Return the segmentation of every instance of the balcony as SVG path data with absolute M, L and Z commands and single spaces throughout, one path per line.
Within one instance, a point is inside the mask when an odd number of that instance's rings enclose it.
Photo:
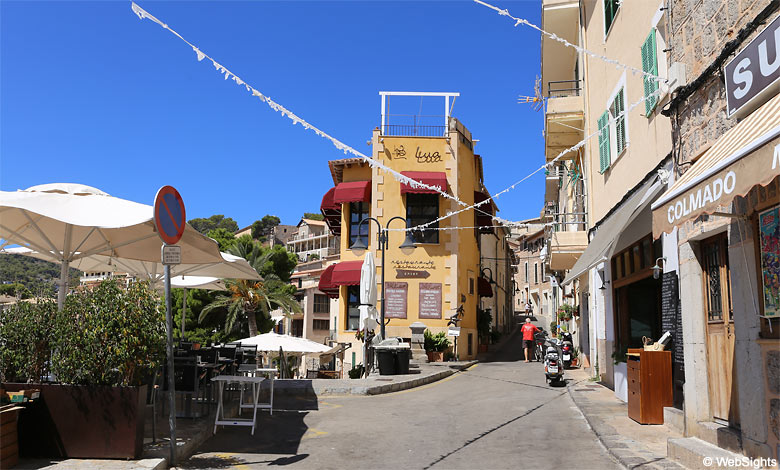
M 542 42 L 542 83 L 545 88 L 543 92 L 547 98 L 547 109 L 545 119 L 545 149 L 547 162 L 553 159 L 562 151 L 574 145 L 584 137 L 584 103 L 582 90 L 583 81 L 579 79 L 581 70 L 578 54 L 576 50 L 544 35 Z M 579 2 L 563 0 L 542 0 L 542 28 L 562 38 L 575 45 L 579 45 Z M 577 152 L 571 152 L 560 157 L 564 159 L 575 159 Z
M 556 271 L 563 271 L 571 269 L 588 245 L 587 231 L 582 230 L 576 231 L 553 231 L 550 235 L 549 265 L 551 270 Z
M 448 128 L 445 124 L 447 117 L 443 115 L 435 116 L 388 114 L 384 116 L 386 122 L 381 128 L 381 136 L 388 136 L 432 137 L 448 137 Z

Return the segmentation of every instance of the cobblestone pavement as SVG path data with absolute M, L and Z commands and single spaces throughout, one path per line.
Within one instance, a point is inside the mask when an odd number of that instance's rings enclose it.
M 574 402 L 581 411 L 596 435 L 612 456 L 628 469 L 650 470 L 671 469 L 685 469 L 680 464 L 667 459 L 667 439 L 682 436 L 663 425 L 640 425 L 628 417 L 626 404 L 616 398 L 613 391 L 588 379 L 582 371 L 572 371 L 571 376 L 577 380 L 577 385 L 567 388 Z

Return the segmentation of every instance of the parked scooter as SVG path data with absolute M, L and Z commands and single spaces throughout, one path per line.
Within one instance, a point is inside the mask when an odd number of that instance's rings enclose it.
M 571 333 L 566 332 L 562 332 L 560 336 L 561 336 L 561 351 L 562 355 L 561 358 L 564 368 L 570 368 L 572 363 L 572 359 L 574 351 L 574 347 Z
M 544 361 L 546 380 L 551 385 L 564 382 L 564 368 L 561 359 L 561 341 L 557 339 L 546 339 L 545 343 L 547 347 Z
M 536 361 L 541 362 L 544 360 L 545 350 L 545 341 L 547 337 L 547 332 L 543 329 L 539 329 L 541 330 L 534 335 L 535 347 L 535 354 L 534 356 Z

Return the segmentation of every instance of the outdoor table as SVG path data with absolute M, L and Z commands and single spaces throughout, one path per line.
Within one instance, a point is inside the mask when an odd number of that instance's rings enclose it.
M 268 374 L 270 382 L 270 400 L 267 406 L 260 406 L 263 408 L 267 407 L 271 416 L 273 413 L 273 403 L 274 385 L 275 377 L 278 373 L 277 368 L 260 368 L 254 364 L 241 364 L 238 369 L 239 374 L 242 374 L 248 376 L 256 376 L 259 374 Z M 253 404 L 243 402 L 244 384 L 241 384 L 239 406 L 239 414 L 241 409 L 249 409 L 253 408 Z
M 217 425 L 252 426 L 251 434 L 254 435 L 256 420 L 257 409 L 269 409 L 272 415 L 272 394 L 270 403 L 259 403 L 260 384 L 267 379 L 265 377 L 249 376 L 239 376 L 219 375 L 210 379 L 218 384 L 218 402 L 215 421 L 214 432 L 216 433 Z M 238 383 L 241 387 L 244 384 L 252 384 L 252 389 L 253 403 L 245 406 L 253 409 L 253 414 L 252 419 L 244 419 L 240 418 L 230 419 L 224 419 L 224 402 L 223 397 L 224 385 L 227 383 Z M 269 372 L 269 369 L 258 369 L 257 372 Z

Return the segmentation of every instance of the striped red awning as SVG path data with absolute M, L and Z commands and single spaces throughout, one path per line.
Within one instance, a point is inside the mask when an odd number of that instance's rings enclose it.
M 347 182 L 339 183 L 335 188 L 333 199 L 334 203 L 338 204 L 356 202 L 369 202 L 371 199 L 371 181 L 355 181 L 353 182 Z
M 403 171 L 401 174 L 411 179 L 429 186 L 438 187 L 443 192 L 447 191 L 447 183 L 446 173 L 442 172 L 429 172 Z M 410 193 L 419 193 L 438 194 L 436 191 L 421 187 L 414 188 L 410 185 L 405 183 L 401 183 L 401 194 Z
M 342 285 L 359 285 L 362 265 L 364 261 L 345 261 L 327 267 L 323 272 L 320 277 L 318 289 L 330 297 L 338 297 L 339 293 L 339 287 Z

